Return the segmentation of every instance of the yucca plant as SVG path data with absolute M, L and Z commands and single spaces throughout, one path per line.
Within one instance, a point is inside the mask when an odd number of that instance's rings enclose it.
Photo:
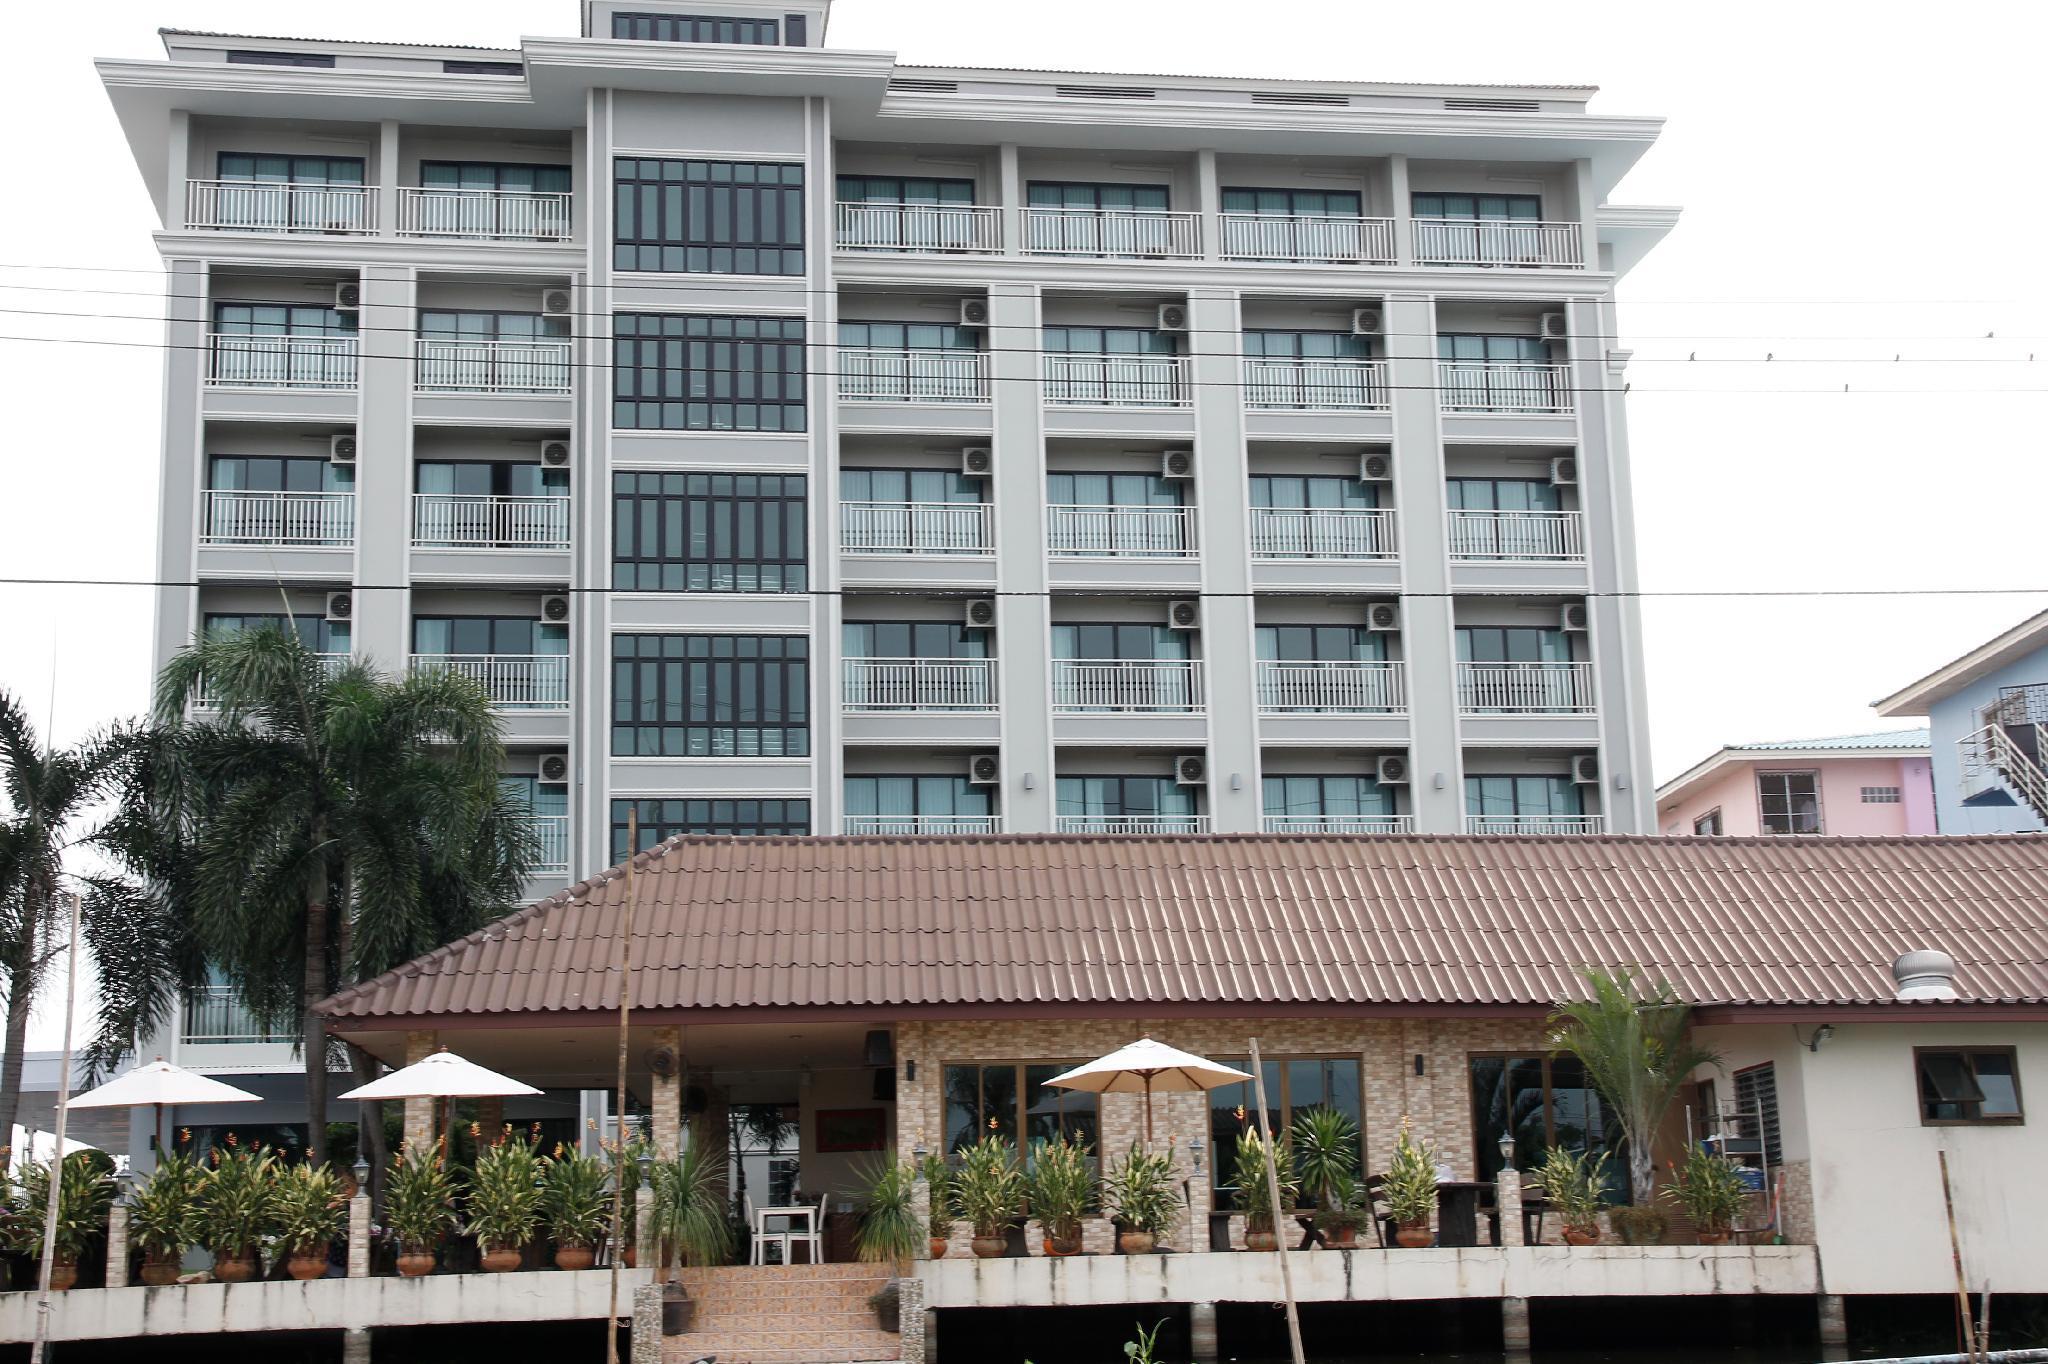
M 1297 1114 L 1291 1128 L 1290 1141 L 1294 1170 L 1302 1190 L 1320 1209 L 1335 1210 L 1341 1206 L 1339 1191 L 1356 1181 L 1360 1165 L 1360 1135 L 1357 1123 L 1338 1109 L 1319 1104 Z
M 471 1171 L 466 1229 L 485 1253 L 518 1251 L 533 1238 L 541 1217 L 543 1159 L 530 1138 L 515 1133 L 507 1126 L 495 1141 L 481 1147 Z
M 1057 1140 L 1044 1140 L 1034 1144 L 1025 1186 L 1031 1213 L 1039 1221 L 1048 1239 L 1061 1254 L 1078 1251 L 1084 1217 L 1096 1183 L 1091 1144 L 1063 1135 Z
M 874 1159 L 858 1172 L 862 1190 L 858 1206 L 859 1223 L 856 1233 L 856 1248 L 861 1261 L 901 1263 L 913 1258 L 926 1239 L 926 1228 L 915 1207 L 917 1172 L 913 1166 L 886 1159 Z
M 201 1241 L 200 1193 L 205 1175 L 198 1162 L 170 1150 L 160 1153 L 155 1171 L 138 1187 L 130 1207 L 129 1220 L 131 1238 L 144 1255 L 145 1263 L 174 1263 L 181 1259 L 187 1249 Z
M 348 1194 L 340 1177 L 331 1166 L 308 1162 L 279 1168 L 275 1178 L 271 1215 L 280 1246 L 286 1255 L 310 1261 L 316 1257 L 324 1261 L 330 1243 L 346 1231 Z
M 693 1129 L 676 1160 L 655 1162 L 650 1175 L 653 1194 L 650 1211 L 650 1226 L 643 1232 L 657 1251 L 663 1271 L 689 1263 L 701 1266 L 722 1264 L 731 1254 L 733 1232 L 724 1191 L 725 1163 L 722 1150 Z
M 610 1205 L 607 1161 L 558 1144 L 553 1154 L 542 1162 L 540 1206 L 542 1217 L 559 1250 L 593 1249 L 605 1236 Z
M 394 1157 L 386 1179 L 385 1217 L 403 1252 L 416 1255 L 433 1254 L 457 1222 L 456 1201 L 460 1186 L 459 1177 L 448 1166 L 439 1142 L 427 1146 L 411 1145 Z
M 273 1232 L 277 1166 L 276 1154 L 264 1147 L 236 1144 L 211 1150 L 199 1191 L 201 1242 L 214 1253 L 217 1263 L 252 1261 L 263 1239 Z

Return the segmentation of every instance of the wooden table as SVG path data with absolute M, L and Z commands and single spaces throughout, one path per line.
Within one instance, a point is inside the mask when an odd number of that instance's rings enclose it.
M 1478 1213 L 1481 1193 L 1494 1189 L 1493 1181 L 1440 1181 L 1437 1185 L 1438 1219 L 1437 1245 L 1448 1247 L 1474 1247 L 1478 1245 Z

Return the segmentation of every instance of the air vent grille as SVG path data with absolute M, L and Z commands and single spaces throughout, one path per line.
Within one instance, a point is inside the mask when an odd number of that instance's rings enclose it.
M 959 89 L 958 83 L 954 81 L 931 79 L 905 78 L 893 78 L 888 83 L 888 88 L 891 92 L 906 93 L 957 93 Z
M 1144 100 L 1156 98 L 1157 92 L 1151 88 L 1133 87 L 1106 87 L 1061 85 L 1053 87 L 1057 96 L 1063 98 L 1090 99 Z
M 1350 97 L 1343 94 L 1312 92 L 1272 92 L 1256 91 L 1251 94 L 1251 103 L 1259 105 L 1274 105 L 1336 107 L 1349 107 Z
M 1448 110 L 1499 112 L 1534 113 L 1539 111 L 1539 101 L 1526 99 L 1467 97 L 1445 97 L 1443 106 Z

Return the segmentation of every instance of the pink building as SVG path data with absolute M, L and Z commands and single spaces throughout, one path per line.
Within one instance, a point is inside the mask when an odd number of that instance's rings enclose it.
M 1657 791 L 1657 827 L 1665 834 L 1721 834 L 1733 836 L 1790 833 L 1872 836 L 1937 833 L 1927 728 L 1870 734 L 1725 747 Z

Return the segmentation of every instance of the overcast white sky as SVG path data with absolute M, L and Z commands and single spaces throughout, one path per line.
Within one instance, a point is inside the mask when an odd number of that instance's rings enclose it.
M 905 61 L 1314 78 L 1599 84 L 1595 111 L 1667 116 L 1665 136 L 1614 199 L 1684 206 L 1684 223 L 1624 284 L 1623 325 L 1636 352 L 1630 410 L 1644 587 L 1651 592 L 2048 587 L 2040 549 L 2044 394 L 1983 391 L 2048 388 L 2048 180 L 2040 175 L 2039 55 L 2048 41 L 2048 5 L 1759 2 L 1570 6 L 1466 0 L 1455 6 L 1311 0 L 1250 5 L 1199 0 L 838 0 L 832 45 L 897 52 Z M 91 6 L 30 4 L 13 13 L 0 88 L 8 137 L 0 264 L 154 271 L 153 215 L 88 59 L 161 55 L 158 25 L 270 34 L 514 45 L 522 34 L 572 34 L 576 0 L 301 5 L 267 0 L 104 0 Z M 1656 774 L 1668 778 L 1722 743 L 1877 729 L 1866 704 L 2036 609 L 2047 596 L 1651 601 L 1645 607 Z M 161 355 L 154 350 L 0 341 L 6 453 L 0 455 L 0 577 L 148 578 L 152 567 Z M 146 705 L 149 592 L 138 588 L 0 586 L 0 684 L 24 694 L 62 740 Z M 157 323 L 36 316 L 20 310 L 151 314 L 150 298 L 21 289 L 151 289 L 153 275 L 0 268 L 0 335 L 159 341 Z

